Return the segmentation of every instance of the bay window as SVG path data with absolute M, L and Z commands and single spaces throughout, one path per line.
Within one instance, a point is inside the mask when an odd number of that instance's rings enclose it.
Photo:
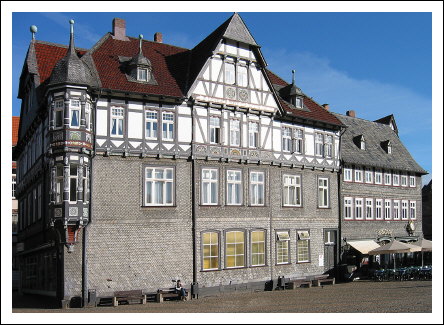
M 80 126 L 80 101 L 78 100 L 71 100 L 70 103 L 70 127 L 72 127 L 76 128 Z

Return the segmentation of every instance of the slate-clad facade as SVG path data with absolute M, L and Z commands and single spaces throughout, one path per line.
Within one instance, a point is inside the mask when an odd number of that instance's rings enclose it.
M 126 21 L 114 18 L 112 33 L 107 33 L 89 50 L 75 48 L 72 26 L 69 47 L 35 40 L 31 41 L 21 78 L 19 97 L 23 99 L 18 145 L 14 153 L 18 162 L 19 240 L 25 248 L 20 254 L 23 292 L 52 295 L 64 301 L 81 296 L 86 304 L 88 290 L 95 290 L 98 296 L 107 296 L 118 290 L 141 289 L 147 292 L 171 286 L 171 280 L 178 278 L 189 287 L 194 282 L 200 293 L 275 285 L 278 277 L 303 278 L 332 271 L 339 262 L 340 235 L 339 231 L 341 150 L 340 135 L 347 124 L 310 98 L 293 82 L 289 84 L 269 70 L 260 48 L 239 15 L 235 13 L 191 50 L 162 43 L 162 38 L 157 32 L 154 41 L 126 36 Z
M 351 243 L 352 247 L 344 251 L 343 260 L 351 264 L 356 263 L 346 256 L 360 254 L 353 249 L 353 242 L 371 240 L 381 244 L 394 238 L 404 242 L 416 241 L 423 237 L 422 224 L 422 213 L 421 176 L 428 173 L 417 164 L 400 140 L 395 120 L 392 114 L 372 122 L 358 117 L 355 111 L 347 111 L 346 115 L 334 114 L 347 126 L 341 137 L 341 170 L 339 183 L 340 187 L 340 219 L 342 242 L 342 247 Z

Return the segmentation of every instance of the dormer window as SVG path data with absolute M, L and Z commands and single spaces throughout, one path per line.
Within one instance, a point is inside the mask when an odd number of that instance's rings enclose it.
M 392 152 L 392 148 L 390 140 L 386 140 L 386 141 L 381 142 L 381 146 L 382 148 L 387 154 L 391 154 Z
M 138 68 L 137 71 L 137 80 L 140 81 L 149 81 L 149 76 L 148 69 L 144 68 Z
M 387 146 L 387 153 L 390 154 L 392 153 L 392 148 L 390 142 L 389 142 Z
M 302 97 L 300 97 L 292 96 L 291 99 L 291 104 L 295 106 L 297 108 L 302 108 L 303 106 L 303 101 Z
M 360 148 L 361 150 L 365 150 L 366 149 L 366 145 L 364 137 L 362 136 L 360 143 Z

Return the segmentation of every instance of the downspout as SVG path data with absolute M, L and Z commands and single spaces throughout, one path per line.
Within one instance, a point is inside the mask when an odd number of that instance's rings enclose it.
M 195 166 L 194 147 L 195 139 L 195 135 L 194 106 L 194 101 L 192 101 L 191 104 L 192 131 L 191 155 L 192 171 L 191 180 L 192 206 L 192 231 L 193 253 L 193 284 L 197 284 L 197 245 L 196 240 L 197 242 L 196 231 L 196 194 L 195 172 L 196 168 Z
M 87 227 L 91 221 L 92 211 L 92 201 L 93 183 L 92 181 L 93 159 L 95 156 L 95 137 L 91 136 L 92 143 L 93 147 L 92 152 L 90 159 L 89 178 L 88 182 L 89 186 L 89 197 L 88 224 L 83 228 L 82 249 L 82 299 L 83 303 L 82 306 L 85 307 L 88 305 L 88 276 L 87 272 L 88 268 L 87 253 Z M 96 113 L 96 106 L 95 109 L 91 109 L 90 114 L 91 114 L 90 119 L 94 117 L 94 127 L 91 131 L 92 134 L 95 134 L 97 124 Z M 100 98 L 101 90 L 96 100 L 96 104 Z
M 341 182 L 343 170 L 343 161 L 341 158 L 341 148 L 342 136 L 345 132 L 346 128 L 343 128 L 340 132 L 339 138 L 338 153 L 338 158 L 340 163 L 337 182 L 338 184 L 338 219 L 339 217 L 338 224 L 338 233 L 339 231 L 338 239 L 339 243 L 338 247 L 339 253 L 339 261 L 341 265 L 342 263 L 342 254 L 343 256 L 342 247 L 342 215 L 341 213 L 342 209 L 341 188 Z

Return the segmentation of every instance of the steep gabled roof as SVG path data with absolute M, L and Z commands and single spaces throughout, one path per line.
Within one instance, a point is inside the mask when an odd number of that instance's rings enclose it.
M 303 120 L 321 122 L 338 127 L 342 127 L 343 123 L 339 120 L 331 113 L 325 109 L 317 103 L 312 99 L 306 96 L 303 98 L 305 109 L 299 109 L 295 107 L 290 103 L 286 101 L 279 95 L 278 91 L 276 91 L 278 99 L 280 104 L 284 110 L 288 115 L 297 117 Z M 270 80 L 270 81 L 275 89 L 278 90 L 284 87 L 287 87 L 292 84 L 289 84 L 281 78 L 266 68 L 265 70 Z
M 128 37 L 129 41 L 124 41 L 112 38 L 109 33 L 100 45 L 95 48 L 91 53 L 92 58 L 95 64 L 102 88 L 113 90 L 128 92 L 139 92 L 148 94 L 178 97 L 183 97 L 183 84 L 188 62 L 186 53 L 190 50 L 162 43 L 153 42 L 144 40 L 142 43 L 142 49 L 145 56 L 149 59 L 152 64 L 154 77 L 158 84 L 149 84 L 129 81 L 124 71 L 122 71 L 122 58 L 131 58 L 138 54 L 139 48 L 139 39 Z
M 396 133 L 397 134 L 398 134 L 398 130 L 396 124 L 395 119 L 393 114 L 391 114 L 389 115 L 374 121 L 375 122 L 388 125 L 390 126 L 393 125 L 393 128 Z
M 333 113 L 336 117 L 344 123 L 347 127 L 342 136 L 341 145 L 341 156 L 344 163 L 378 167 L 382 168 L 400 170 L 419 173 L 420 174 L 428 174 L 413 158 L 409 152 L 405 147 L 395 132 L 391 129 L 389 125 L 370 121 L 359 118 Z M 354 143 L 353 138 L 359 135 L 363 135 L 366 140 L 366 147 L 363 151 Z M 386 152 L 381 144 L 388 141 L 391 143 L 392 150 L 390 154 Z

